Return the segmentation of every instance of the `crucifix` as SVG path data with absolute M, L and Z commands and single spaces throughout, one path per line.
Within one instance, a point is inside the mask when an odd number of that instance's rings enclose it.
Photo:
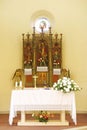
M 34 86 L 36 89 L 36 79 L 39 77 L 35 75 L 33 76 L 34 80 Z

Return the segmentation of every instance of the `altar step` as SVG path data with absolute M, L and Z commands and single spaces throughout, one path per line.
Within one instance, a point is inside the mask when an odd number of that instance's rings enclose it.
M 68 126 L 69 124 L 69 122 L 68 121 L 60 122 L 62 121 L 53 120 L 49 120 L 49 121 L 45 123 L 46 122 L 42 122 L 30 120 L 28 122 L 28 120 L 24 122 L 19 121 L 17 124 L 19 126 L 60 126 L 60 125 L 64 126 Z

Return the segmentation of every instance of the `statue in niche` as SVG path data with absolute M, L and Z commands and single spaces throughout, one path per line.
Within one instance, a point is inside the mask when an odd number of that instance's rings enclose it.
M 40 23 L 40 27 L 41 29 L 45 29 L 46 27 L 46 22 L 45 21 L 41 21 Z
M 59 66 L 60 68 L 60 54 L 59 56 L 60 52 L 59 44 L 57 43 L 55 43 L 53 49 L 53 63 L 54 67 L 58 68 Z
M 43 39 L 41 43 L 40 41 L 38 48 L 39 48 L 38 57 L 38 66 L 48 66 L 48 46 L 44 43 Z
M 28 68 L 32 66 L 32 49 L 29 43 L 27 43 L 24 48 L 24 67 Z

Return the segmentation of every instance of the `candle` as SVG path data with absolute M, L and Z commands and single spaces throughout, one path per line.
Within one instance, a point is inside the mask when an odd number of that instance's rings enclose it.
M 18 85 L 17 80 L 15 83 L 16 88 Z
M 20 81 L 20 87 L 22 87 L 22 81 Z

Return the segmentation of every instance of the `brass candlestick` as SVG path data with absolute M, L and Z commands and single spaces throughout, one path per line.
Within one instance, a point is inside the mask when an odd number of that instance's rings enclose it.
M 34 86 L 36 89 L 36 79 L 39 77 L 35 75 L 33 76 L 34 80 Z

